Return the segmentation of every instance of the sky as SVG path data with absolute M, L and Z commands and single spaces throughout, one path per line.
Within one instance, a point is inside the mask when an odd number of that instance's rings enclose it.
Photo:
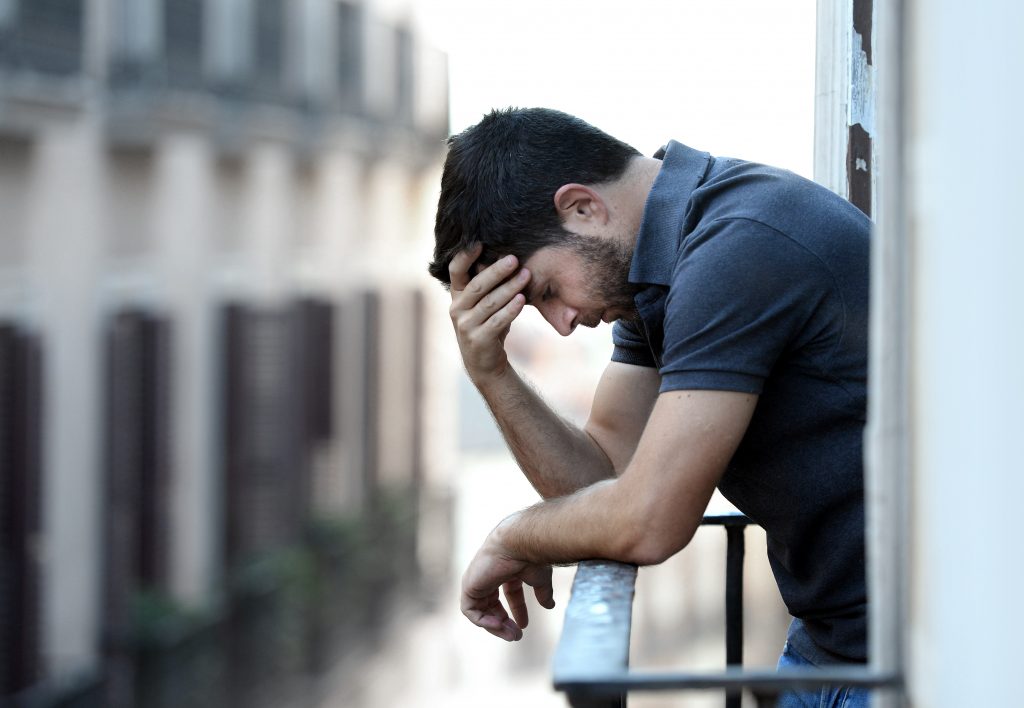
M 810 177 L 812 167 L 814 80 L 815 0 L 586 0 L 516 0 L 512 2 L 479 0 L 417 0 L 416 11 L 429 40 L 449 54 L 452 131 L 458 131 L 474 123 L 494 106 L 544 106 L 568 111 L 650 154 L 671 138 L 709 152 L 779 165 Z

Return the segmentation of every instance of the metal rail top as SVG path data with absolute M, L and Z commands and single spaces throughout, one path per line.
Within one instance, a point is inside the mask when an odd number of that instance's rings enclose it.
M 629 652 L 632 607 L 637 573 L 637 566 L 608 560 L 592 560 L 579 563 L 565 617 L 562 635 L 553 660 L 553 682 L 556 689 L 567 693 L 573 705 L 605 705 L 605 703 L 577 702 L 582 697 L 600 697 L 614 699 L 634 690 L 650 691 L 704 689 L 746 690 L 770 695 L 793 689 L 813 689 L 825 686 L 844 685 L 872 688 L 899 687 L 901 678 L 895 674 L 884 674 L 865 666 L 841 666 L 800 670 L 747 670 L 734 666 L 719 672 L 688 673 L 638 672 L 629 670 Z M 731 527 L 744 526 L 754 523 L 741 513 L 708 515 L 703 524 Z

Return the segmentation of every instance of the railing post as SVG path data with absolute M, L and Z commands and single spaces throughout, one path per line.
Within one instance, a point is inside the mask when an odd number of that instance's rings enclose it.
M 726 525 L 727 541 L 726 584 L 725 594 L 726 614 L 726 666 L 741 666 L 743 659 L 743 564 L 745 549 L 744 531 L 745 525 Z M 742 693 L 738 691 L 728 691 L 726 695 L 726 708 L 741 708 Z
M 571 708 L 627 708 L 627 697 L 625 693 L 615 697 L 599 697 L 591 696 L 574 692 L 569 692 L 567 696 L 568 701 Z

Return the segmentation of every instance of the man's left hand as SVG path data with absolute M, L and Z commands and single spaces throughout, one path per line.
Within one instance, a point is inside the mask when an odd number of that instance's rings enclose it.
M 461 607 L 463 614 L 474 624 L 507 641 L 519 641 L 529 620 L 523 585 L 533 586 L 535 596 L 542 607 L 551 610 L 554 606 L 551 566 L 531 564 L 515 557 L 500 543 L 500 525 L 489 536 L 468 567 L 463 577 Z M 502 603 L 499 591 L 503 592 L 508 609 Z

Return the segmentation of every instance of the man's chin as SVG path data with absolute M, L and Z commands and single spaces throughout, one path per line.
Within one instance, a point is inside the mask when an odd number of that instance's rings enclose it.
M 638 313 L 634 310 L 615 308 L 611 308 L 602 312 L 601 319 L 604 323 L 613 323 L 620 320 L 625 320 L 632 323 L 638 320 Z
M 638 326 L 641 321 L 639 314 L 635 308 L 625 308 L 621 309 L 614 309 L 606 311 L 602 316 L 602 320 L 607 323 L 613 323 L 617 321 L 621 321 L 630 325 Z

